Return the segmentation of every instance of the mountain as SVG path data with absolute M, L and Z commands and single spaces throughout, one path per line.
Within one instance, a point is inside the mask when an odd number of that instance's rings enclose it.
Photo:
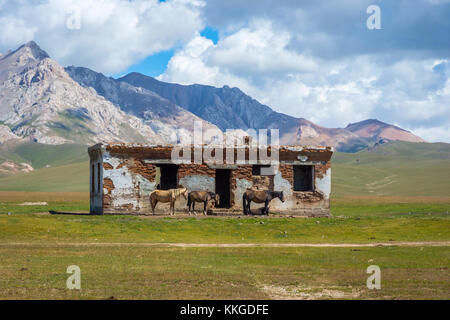
M 101 141 L 149 142 L 165 142 L 149 126 L 145 125 L 141 119 L 127 114 L 99 95 L 92 89 L 82 87 L 69 76 L 67 72 L 34 42 L 30 42 L 5 55 L 0 58 L 0 121 L 2 136 L 8 135 L 13 138 L 18 137 L 26 140 L 49 144 L 77 143 L 92 144 Z
M 6 142 L 6 141 L 15 140 L 20 140 L 21 138 L 14 134 L 8 126 L 4 125 L 0 125 L 0 145 Z
M 354 133 L 363 138 L 372 140 L 377 141 L 384 139 L 393 141 L 418 142 L 426 142 L 426 141 L 408 131 L 393 125 L 388 124 L 375 119 L 368 119 L 360 122 L 349 124 L 345 129 Z
M 65 144 L 57 145 L 43 144 L 21 140 L 9 140 L 0 146 L 0 176 L 4 176 L 13 174 L 30 172 L 39 169 L 46 169 L 74 163 L 87 162 L 88 158 L 87 149 L 86 145 L 76 144 Z
M 247 95 L 239 89 L 226 86 L 219 88 L 199 84 L 183 85 L 168 83 L 137 73 L 131 73 L 119 79 L 110 78 L 87 68 L 73 67 L 63 68 L 34 42 L 29 42 L 16 50 L 0 56 L 0 144 L 12 140 L 20 142 L 33 141 L 45 144 L 91 144 L 104 141 L 165 143 L 175 143 L 190 135 L 195 121 L 202 121 L 205 129 L 234 129 L 239 134 L 248 129 L 280 129 L 280 144 L 305 145 L 331 145 L 340 151 L 353 152 L 365 149 L 382 140 L 424 141 L 404 129 L 375 120 L 368 120 L 349 125 L 345 128 L 325 128 L 302 118 L 297 118 L 277 112 Z
M 274 111 L 269 107 L 260 103 L 244 93 L 239 89 L 226 86 L 219 88 L 199 84 L 189 85 L 183 85 L 163 82 L 139 73 L 131 73 L 117 80 L 157 93 L 160 96 L 182 107 L 198 116 L 216 125 L 222 130 L 231 129 L 239 129 L 246 130 L 250 128 L 257 129 L 265 128 L 270 129 L 279 129 L 281 144 L 306 145 L 332 145 L 343 151 L 351 152 L 363 149 L 368 146 L 367 140 L 345 129 L 330 129 L 319 126 L 303 118 L 297 118 Z
M 205 130 L 218 128 L 168 100 L 149 90 L 110 78 L 86 68 L 70 66 L 65 68 L 65 71 L 77 82 L 84 87 L 88 88 L 92 88 L 100 95 L 112 103 L 118 108 L 128 114 L 133 115 L 143 120 L 145 124 L 151 127 L 156 133 L 167 141 L 176 143 L 180 135 L 189 136 L 193 130 L 195 121 L 201 121 Z
M 226 86 L 222 88 L 196 84 L 188 86 L 163 82 L 139 73 L 131 73 L 117 80 L 128 83 L 136 87 L 141 87 L 150 90 L 206 120 L 216 124 L 221 130 L 225 131 L 226 129 L 235 128 L 246 130 L 250 128 L 263 128 L 268 117 L 282 118 L 285 120 L 292 118 L 286 115 L 278 114 L 267 106 L 261 104 L 257 101 L 246 95 L 239 89 Z

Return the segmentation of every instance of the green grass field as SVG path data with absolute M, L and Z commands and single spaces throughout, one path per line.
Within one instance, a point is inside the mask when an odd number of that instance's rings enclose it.
M 355 200 L 336 200 L 333 207 L 333 218 L 264 218 L 258 217 L 246 218 L 236 217 L 182 218 L 172 217 L 162 218 L 126 216 L 104 216 L 48 214 L 49 209 L 60 212 L 75 211 L 88 212 L 88 202 L 84 194 L 75 193 L 69 194 L 62 193 L 52 199 L 52 192 L 47 195 L 41 193 L 27 199 L 31 201 L 41 198 L 48 202 L 48 206 L 20 206 L 26 193 L 0 192 L 0 232 L 2 243 L 19 242 L 56 242 L 60 243 L 75 242 L 98 242 L 134 243 L 138 242 L 153 243 L 165 242 L 172 243 L 319 243 L 357 243 L 411 241 L 450 241 L 450 199 L 440 199 L 441 203 L 406 203 L 389 202 L 385 199 L 370 203 L 366 200 L 362 203 Z
M 420 144 L 394 143 L 354 154 L 335 153 L 332 167 L 332 218 L 226 218 L 222 217 L 194 218 L 160 218 L 127 216 L 51 215 L 48 211 L 87 213 L 89 206 L 87 161 L 77 161 L 47 168 L 43 167 L 31 173 L 0 178 L 0 299 L 104 299 L 108 298 L 129 299 L 450 299 L 450 215 L 450 147 L 445 144 Z M 65 289 L 68 265 L 79 265 L 82 271 L 82 291 L 73 291 Z M 382 290 L 367 290 L 367 267 L 374 264 L 382 269 Z M 326 244 L 326 247 L 267 247 L 278 244 Z M 392 246 L 345 247 L 349 244 L 371 244 L 386 243 Z M 260 247 L 217 247 L 221 244 L 252 244 Z M 22 202 L 36 202 L 47 201 L 47 206 L 22 206 Z M 193 247 L 188 245 L 209 244 L 214 247 Z M 49 162 L 42 154 L 40 164 Z M 404 246 L 412 242 L 419 242 L 412 246 Z M 430 246 L 430 242 L 442 243 Z M 178 247 L 166 247 L 176 243 Z
M 448 269 L 450 253 L 447 247 L 381 248 L 320 248 L 185 248 L 181 249 L 167 248 L 121 247 L 100 248 L 94 247 L 81 248 L 69 247 L 30 247 L 22 248 L 0 247 L 1 264 L 0 299 L 32 298 L 43 299 L 160 299 L 377 299 L 449 299 L 450 279 Z M 69 290 L 65 287 L 67 266 L 76 264 L 81 268 L 81 290 Z M 380 266 L 382 277 L 380 290 L 370 290 L 366 288 L 367 267 L 374 264 Z
M 122 216 L 50 215 L 47 210 L 74 211 L 86 211 L 88 206 L 87 193 L 48 193 L 0 192 L 0 299 L 145 299 L 450 299 L 450 281 L 448 269 L 450 265 L 450 217 L 447 212 L 450 207 L 450 198 L 422 198 L 416 203 L 406 202 L 414 198 L 343 198 L 333 200 L 333 218 L 157 218 Z M 265 245 L 298 243 L 323 244 L 368 244 L 381 242 L 393 245 L 378 247 L 307 248 L 303 246 L 270 248 Z M 70 265 L 79 265 L 82 273 L 82 289 L 73 291 L 66 288 L 66 268 Z M 374 264 L 380 267 L 382 274 L 382 290 L 370 290 L 366 288 L 367 267 Z M 210 248 L 190 247 L 184 244 L 258 244 L 263 247 L 215 247 Z M 19 206 L 25 199 L 29 201 L 46 200 L 49 206 Z M 401 242 L 425 242 L 411 247 L 404 247 Z M 446 245 L 428 246 L 429 241 L 446 242 Z M 182 247 L 166 247 L 171 243 Z

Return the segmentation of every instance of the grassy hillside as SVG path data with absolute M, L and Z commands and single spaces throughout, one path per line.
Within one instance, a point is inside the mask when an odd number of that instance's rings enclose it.
M 332 162 L 332 192 L 334 197 L 349 196 L 416 196 L 450 197 L 450 144 L 435 144 L 394 142 L 377 146 L 371 149 L 355 153 L 335 153 Z M 52 146 L 45 146 L 34 144 L 26 144 L 15 148 L 12 155 L 27 159 L 36 167 L 41 168 L 31 173 L 14 175 L 0 179 L 0 190 L 23 191 L 76 191 L 83 192 L 88 191 L 89 175 L 86 147 L 74 145 Z M 50 163 L 52 168 L 43 168 Z M 55 166 L 59 163 L 64 166 Z
M 450 144 L 438 143 L 434 144 L 420 143 L 394 142 L 377 146 L 371 149 L 352 154 L 344 153 L 336 153 L 333 157 L 332 171 L 333 195 L 337 196 L 350 195 L 397 196 L 428 196 L 445 197 L 450 196 Z
M 11 160 L 15 162 L 24 162 L 30 164 L 36 169 L 42 168 L 48 165 L 51 166 L 59 166 L 68 164 L 77 163 L 88 160 L 87 147 L 83 145 L 74 144 L 54 145 L 48 145 L 29 142 L 24 143 L 11 143 L 0 146 L 0 161 L 5 160 Z
M 62 166 L 47 168 L 42 168 L 29 173 L 23 173 L 5 177 L 0 179 L 0 190 L 15 191 L 31 191 L 54 192 L 89 192 L 89 166 L 88 162 L 81 162 Z

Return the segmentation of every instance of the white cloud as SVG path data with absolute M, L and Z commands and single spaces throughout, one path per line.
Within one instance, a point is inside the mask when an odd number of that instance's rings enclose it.
M 8 1 L 0 0 L 0 52 L 12 49 L 29 40 L 33 39 L 63 65 L 81 65 L 106 73 L 118 73 L 151 54 L 175 47 L 179 48 L 168 64 L 168 68 L 159 78 L 166 81 L 188 84 L 199 83 L 217 86 L 229 85 L 238 87 L 246 93 L 278 111 L 305 118 L 324 126 L 335 127 L 370 118 L 398 124 L 432 141 L 442 140 L 450 142 L 450 67 L 448 54 L 442 54 L 449 42 L 442 42 L 444 31 L 436 27 L 448 8 L 436 9 L 418 1 L 402 2 L 403 9 L 394 14 L 402 21 L 410 16 L 406 13 L 416 7 L 414 15 L 429 17 L 428 12 L 435 12 L 437 22 L 425 21 L 435 32 L 431 32 L 425 41 L 421 30 L 408 23 L 408 29 L 395 19 L 384 33 L 367 33 L 364 14 L 367 0 L 357 4 L 353 1 L 318 1 L 312 6 L 289 1 L 273 6 L 271 1 L 257 1 L 239 2 L 239 9 L 231 2 L 172 0 L 161 3 L 156 0 L 74 0 Z M 204 19 L 221 29 L 218 44 L 198 35 L 205 25 Z M 80 7 L 81 30 L 69 30 L 66 26 L 70 8 Z M 414 46 L 410 49 L 410 39 L 414 39 Z M 437 5 L 445 1 L 429 1 Z M 386 5 L 385 13 L 391 9 Z
M 227 68 L 238 74 L 246 74 L 265 73 L 278 74 L 288 72 L 306 72 L 315 71 L 318 67 L 316 61 L 312 58 L 287 49 L 291 39 L 291 35 L 287 32 L 274 29 L 270 21 L 261 19 L 256 19 L 248 27 L 244 28 L 220 41 L 209 57 L 209 63 Z
M 46 0 L 44 1 L 11 1 L 2 5 L 0 17 L 0 52 L 15 48 L 27 41 L 34 40 L 54 58 L 64 65 L 78 65 L 88 67 L 104 73 L 116 73 L 121 71 L 150 55 L 186 42 L 204 25 L 201 16 L 201 9 L 203 5 L 202 1 L 170 0 L 162 3 L 155 0 Z M 67 20 L 72 16 L 74 8 L 80 12 L 80 29 L 67 29 Z
M 414 128 L 414 133 L 429 142 L 450 142 L 450 126 L 446 125 L 438 127 L 431 127 L 427 128 L 423 127 Z
M 430 141 L 444 138 L 449 142 L 450 105 L 449 82 L 447 74 L 447 60 L 417 60 L 405 58 L 395 62 L 385 62 L 383 55 L 362 55 L 333 59 L 322 59 L 297 52 L 289 47 L 289 33 L 285 30 L 278 30 L 269 22 L 259 19 L 234 33 L 222 37 L 216 45 L 209 40 L 198 35 L 172 58 L 165 73 L 160 76 L 161 80 L 187 84 L 199 83 L 217 86 L 229 85 L 238 87 L 254 98 L 280 112 L 308 119 L 321 125 L 331 127 L 344 127 L 349 123 L 371 118 L 375 118 L 392 123 L 398 123 L 402 126 L 413 130 L 420 129 Z M 438 128 L 436 132 L 441 132 L 434 137 L 423 128 L 431 126 Z M 436 66 L 442 64 L 441 72 L 436 71 Z
M 243 90 L 251 90 L 252 88 L 245 79 L 237 77 L 227 70 L 219 67 L 221 66 L 208 65 L 204 60 L 208 53 L 216 47 L 212 41 L 201 36 L 197 32 L 197 35 L 171 58 L 168 64 L 167 70 L 157 78 L 163 81 L 174 82 L 182 84 L 189 84 L 196 83 L 217 86 L 222 86 L 226 85 L 239 87 Z

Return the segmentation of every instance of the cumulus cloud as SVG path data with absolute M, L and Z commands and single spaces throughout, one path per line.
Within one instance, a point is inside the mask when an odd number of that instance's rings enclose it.
M 115 73 L 120 72 L 144 58 L 159 51 L 166 50 L 185 43 L 202 27 L 204 22 L 201 17 L 201 9 L 204 5 L 202 1 L 170 0 L 162 3 L 156 0 L 55 0 L 23 1 L 0 2 L 0 51 L 4 52 L 9 49 L 13 49 L 27 41 L 34 40 L 54 58 L 64 65 L 78 65 L 87 67 L 106 73 Z
M 450 98 L 448 84 L 449 63 L 447 59 L 420 58 L 416 56 L 393 60 L 382 54 L 362 54 L 340 57 L 333 59 L 315 56 L 290 45 L 291 35 L 288 30 L 278 29 L 272 21 L 259 18 L 251 21 L 244 27 L 234 32 L 223 35 L 216 45 L 209 40 L 198 35 L 181 50 L 176 53 L 169 63 L 166 72 L 159 77 L 162 80 L 187 84 L 199 83 L 217 86 L 229 85 L 238 87 L 248 94 L 278 111 L 299 117 L 303 117 L 324 126 L 333 127 L 345 127 L 348 123 L 373 118 L 396 124 L 413 131 L 417 129 L 431 141 L 443 140 L 450 141 L 450 132 L 448 128 L 450 116 Z M 436 130 L 426 130 L 426 128 L 439 128 Z
M 223 39 L 209 57 L 209 64 L 214 64 L 222 66 L 232 70 L 236 73 L 247 74 L 252 75 L 256 73 L 269 73 L 273 75 L 282 74 L 288 72 L 303 72 L 314 71 L 318 67 L 316 61 L 312 58 L 287 49 L 287 47 L 291 40 L 291 35 L 287 32 L 280 30 L 275 30 L 269 20 L 259 19 L 253 20 L 250 26 L 241 29 L 237 32 L 230 35 Z
M 318 57 L 334 58 L 341 56 L 360 54 L 373 54 L 390 50 L 390 59 L 396 59 L 401 58 L 405 51 L 415 51 L 414 54 L 429 57 L 438 55 L 442 58 L 447 56 L 450 49 L 450 40 L 448 36 L 450 9 L 450 0 L 412 0 L 402 1 L 380 0 L 325 0 L 303 1 L 281 0 L 275 2 L 270 0 L 249 0 L 245 1 L 233 0 L 224 1 L 218 0 L 208 0 L 204 9 L 207 23 L 212 26 L 222 30 L 229 30 L 233 32 L 245 25 L 247 21 L 261 17 L 270 19 L 277 29 L 289 30 L 292 36 L 290 46 L 299 50 L 308 52 Z M 376 32 L 366 29 L 367 7 L 374 4 L 378 5 L 381 10 L 381 17 L 382 29 Z
M 12 49 L 29 40 L 33 39 L 63 65 L 79 65 L 107 73 L 119 73 L 148 56 L 163 50 L 177 48 L 166 70 L 158 79 L 186 84 L 199 83 L 217 86 L 234 86 L 278 111 L 305 118 L 327 127 L 344 127 L 347 123 L 372 118 L 395 124 L 412 131 L 430 141 L 450 141 L 450 37 L 450 0 L 412 0 L 404 1 L 378 0 L 374 2 L 381 7 L 382 30 L 371 31 L 366 28 L 367 8 L 374 0 L 319 0 L 315 1 L 225 0 L 170 0 L 163 2 L 155 0 L 28 0 L 12 1 L 0 0 L 0 52 Z M 200 31 L 207 25 L 219 31 L 219 40 L 216 44 L 200 35 Z M 67 20 L 79 9 L 81 29 L 67 29 Z

